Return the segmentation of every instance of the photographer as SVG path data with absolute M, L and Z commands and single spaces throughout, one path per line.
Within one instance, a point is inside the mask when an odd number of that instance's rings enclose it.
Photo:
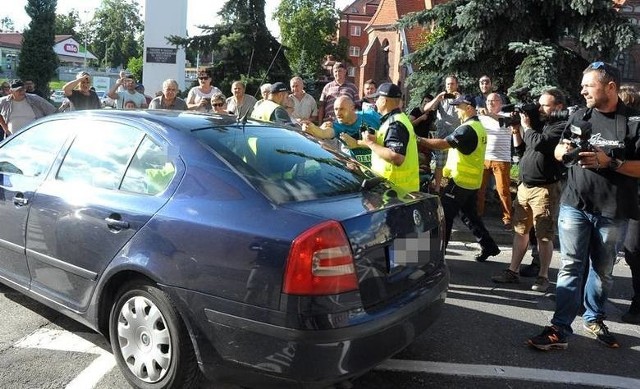
M 556 146 L 554 155 L 558 161 L 572 162 L 570 156 L 576 155 L 577 161 L 569 166 L 567 180 L 561 196 L 558 226 L 562 260 L 556 287 L 556 308 L 550 326 L 545 327 L 542 333 L 527 340 L 530 346 L 543 350 L 568 348 L 567 338 L 572 332 L 571 326 L 583 300 L 585 310 L 583 316 L 585 332 L 611 348 L 619 348 L 619 343 L 604 324 L 606 303 L 613 280 L 612 273 L 616 255 L 615 246 L 621 232 L 624 219 L 629 218 L 637 219 L 639 215 L 637 196 L 637 180 L 631 177 L 639 176 L 640 168 L 635 160 L 640 159 L 639 122 L 634 117 L 639 113 L 628 108 L 618 98 L 620 75 L 618 69 L 607 63 L 598 61 L 589 65 L 583 72 L 581 94 L 585 99 L 587 108 L 580 109 L 570 117 L 562 142 Z M 573 154 L 576 142 L 570 134 L 580 133 L 585 139 L 588 128 L 593 127 L 594 136 L 588 139 L 588 149 L 581 143 L 579 153 Z M 584 296 L 581 292 L 581 284 L 586 268 L 588 273 Z M 622 142 L 622 148 L 609 148 L 618 142 Z
M 499 283 L 519 283 L 519 267 L 529 244 L 529 232 L 534 226 L 537 236 L 537 243 L 540 260 L 538 276 L 532 287 L 534 291 L 545 292 L 549 288 L 548 272 L 553 252 L 553 242 L 557 217 L 562 166 L 554 157 L 554 151 L 561 138 L 569 111 L 564 111 L 565 99 L 560 90 L 553 88 L 544 91 L 539 98 L 539 117 L 545 124 L 541 130 L 531 129 L 531 118 L 526 114 L 520 114 L 521 125 L 524 130 L 524 140 L 520 135 L 520 126 L 515 123 L 512 127 L 514 145 L 517 151 L 523 153 L 519 163 L 519 183 L 516 200 L 514 204 L 514 235 L 512 255 L 509 267 L 499 274 L 492 277 L 493 281 Z

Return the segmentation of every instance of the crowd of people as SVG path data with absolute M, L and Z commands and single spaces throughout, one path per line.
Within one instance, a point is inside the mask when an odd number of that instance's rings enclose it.
M 612 271 L 620 246 L 632 271 L 633 301 L 622 321 L 640 325 L 640 210 L 637 193 L 640 174 L 640 94 L 631 86 L 622 86 L 618 69 L 605 62 L 593 62 L 583 72 L 580 92 L 586 105 L 572 113 L 566 112 L 567 98 L 558 88 L 545 89 L 539 96 L 535 112 L 504 113 L 508 98 L 496 91 L 489 76 L 484 74 L 478 79 L 479 94 L 462 94 L 455 74 L 446 76 L 443 90 L 433 95 L 425 94 L 420 106 L 404 112 L 402 90 L 397 84 L 367 80 L 362 94 L 346 77 L 346 65 L 337 61 L 332 68 L 334 80 L 325 85 L 318 101 L 305 91 L 301 77 L 293 77 L 289 83 L 277 82 L 261 85 L 262 100 L 246 95 L 243 81 L 234 81 L 228 98 L 214 85 L 212 73 L 204 68 L 198 74 L 198 85 L 190 89 L 185 100 L 178 97 L 178 83 L 171 78 L 163 82 L 161 92 L 154 98 L 145 95 L 130 75 L 123 73 L 108 93 L 119 109 L 138 108 L 189 110 L 247 117 L 296 127 L 354 158 L 404 191 L 430 191 L 440 196 L 445 218 L 445 247 L 449 241 L 454 220 L 458 215 L 482 247 L 475 259 L 480 263 L 501 252 L 483 222 L 486 194 L 493 178 L 498 196 L 503 229 L 514 232 L 510 266 L 491 278 L 495 283 L 518 283 L 523 275 L 535 277 L 531 289 L 545 293 L 550 285 L 549 272 L 556 234 L 560 244 L 561 261 L 556 284 L 556 307 L 550 325 L 527 341 L 530 346 L 544 350 L 566 348 L 574 319 L 583 310 L 584 329 L 608 347 L 620 347 L 618 342 L 605 323 L 605 302 L 612 284 Z M 57 111 L 46 99 L 28 92 L 26 82 L 14 80 L 1 86 L 4 97 L 0 98 L 0 123 L 7 137 L 32 121 Z M 75 110 L 100 108 L 100 101 L 91 87 L 91 75 L 83 71 L 62 88 Z M 511 192 L 511 170 L 514 153 L 518 156 L 518 184 L 514 198 Z M 535 249 L 534 262 L 526 267 L 520 266 L 529 246 Z M 421 183 L 424 170 L 430 171 L 433 162 L 433 182 Z

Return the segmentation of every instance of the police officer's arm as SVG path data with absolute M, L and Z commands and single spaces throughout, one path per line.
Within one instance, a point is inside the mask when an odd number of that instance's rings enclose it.
M 418 145 L 420 149 L 443 150 L 451 148 L 458 149 L 463 154 L 467 155 L 472 153 L 476 149 L 478 142 L 478 138 L 476 132 L 468 125 L 463 124 L 455 129 L 450 135 L 443 139 L 433 138 L 428 139 L 424 138 L 418 138 Z
M 371 149 L 372 153 L 374 153 L 384 160 L 397 166 L 399 166 L 404 162 L 405 156 L 394 151 L 393 150 L 382 145 L 377 144 L 375 136 L 364 132 L 362 134 L 363 139 L 358 141 L 358 144 L 365 146 Z
M 408 129 L 400 121 L 396 121 L 389 124 L 384 141 L 384 145 L 378 145 L 376 142 L 376 136 L 367 132 L 362 132 L 362 138 L 365 145 L 371 149 L 372 153 L 376 153 L 379 157 L 392 164 L 399 166 L 404 162 L 407 148 L 410 137 Z

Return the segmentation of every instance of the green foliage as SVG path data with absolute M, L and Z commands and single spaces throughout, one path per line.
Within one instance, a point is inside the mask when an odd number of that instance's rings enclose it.
M 48 97 L 49 93 L 48 83 L 53 77 L 58 66 L 58 58 L 53 49 L 55 41 L 55 13 L 57 5 L 57 0 L 28 0 L 27 4 L 25 8 L 27 14 L 31 19 L 29 26 L 23 33 L 23 42 L 20 54 L 20 59 L 17 70 L 18 76 L 24 80 L 28 79 L 34 81 L 37 91 Z
M 13 20 L 9 17 L 6 16 L 1 19 L 0 20 L 0 32 L 9 32 L 14 31 L 14 24 Z
M 409 15 L 400 21 L 401 26 L 421 25 L 432 33 L 421 42 L 418 50 L 405 60 L 413 63 L 416 71 L 407 81 L 413 89 L 413 101 L 417 101 L 423 93 L 443 91 L 443 81 L 447 74 L 458 74 L 462 91 L 477 93 L 477 79 L 484 74 L 491 76 L 495 86 L 504 91 L 526 86 L 538 92 L 545 87 L 554 86 L 570 92 L 577 98 L 582 70 L 593 60 L 613 61 L 618 53 L 631 45 L 637 38 L 637 33 L 628 19 L 618 13 L 610 0 L 453 0 L 429 10 Z
M 90 24 L 89 31 L 92 38 L 90 46 L 91 51 L 96 54 L 102 64 L 108 67 L 117 67 L 127 64 L 130 58 L 142 55 L 141 35 L 143 30 L 143 25 L 139 10 L 140 6 L 136 0 L 103 0 L 100 6 L 96 11 Z
M 335 44 L 336 27 L 338 20 L 338 14 L 333 5 L 333 1 L 325 0 L 282 0 L 275 12 L 274 17 L 278 22 L 282 36 L 282 42 L 286 48 L 285 53 L 294 73 L 306 77 L 315 77 L 321 70 L 321 64 L 325 55 L 330 54 L 337 54 L 338 45 Z
M 55 24 L 55 35 L 73 35 L 77 39 L 82 39 L 79 28 L 81 23 L 79 17 L 77 10 L 72 10 L 66 15 L 62 15 L 60 14 L 56 15 Z
M 143 76 L 143 60 L 142 56 L 138 56 L 140 57 L 133 57 L 129 59 L 126 69 L 130 72 L 136 80 L 142 80 Z
M 265 0 L 228 0 L 219 13 L 222 24 L 214 26 L 197 26 L 205 30 L 203 35 L 186 38 L 171 36 L 167 38 L 170 43 L 184 47 L 188 50 L 197 50 L 203 53 L 211 53 L 213 58 L 212 66 L 215 85 L 227 94 L 230 89 L 232 82 L 236 80 L 245 80 L 247 87 L 247 93 L 254 95 L 262 82 L 271 82 L 287 80 L 290 75 L 289 64 L 284 55 L 280 45 L 267 29 L 265 21 Z

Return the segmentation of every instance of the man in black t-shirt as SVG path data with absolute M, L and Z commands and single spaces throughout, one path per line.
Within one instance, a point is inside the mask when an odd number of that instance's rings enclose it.
M 560 90 L 553 88 L 543 91 L 539 99 L 539 108 L 540 118 L 547 123 L 541 130 L 532 128 L 531 120 L 525 113 L 521 114 L 521 126 L 524 130 L 524 140 L 521 136 L 520 126 L 512 126 L 512 137 L 516 151 L 521 157 L 519 164 L 519 183 L 514 203 L 513 220 L 514 234 L 512 255 L 509 267 L 491 278 L 496 283 L 519 283 L 519 268 L 528 245 L 530 232 L 535 225 L 540 262 L 540 266 L 536 274 L 537 278 L 531 289 L 545 293 L 549 286 L 548 272 L 553 252 L 553 243 L 555 236 L 557 221 L 558 204 L 560 195 L 560 181 L 562 174 L 562 164 L 554 158 L 554 150 L 562 136 L 566 121 L 553 121 L 550 113 L 562 111 L 566 105 L 564 96 Z
M 561 259 L 556 289 L 556 307 L 550 326 L 545 327 L 541 334 L 530 338 L 527 344 L 540 350 L 567 349 L 567 338 L 572 332 L 571 325 L 583 303 L 585 310 L 583 316 L 585 332 L 610 348 L 619 348 L 619 343 L 605 324 L 605 306 L 613 281 L 612 273 L 616 255 L 615 246 L 627 218 L 638 219 L 637 181 L 634 177 L 640 177 L 640 162 L 639 113 L 628 108 L 618 98 L 620 75 L 618 69 L 607 63 L 598 61 L 589 65 L 583 72 L 581 94 L 585 99 L 587 108 L 579 110 L 570 117 L 562 142 L 557 145 L 554 153 L 557 160 L 569 165 L 566 184 L 562 192 L 558 223 Z M 589 141 L 591 148 L 581 147 L 579 154 L 574 154 L 575 147 L 568 138 L 576 138 L 580 132 L 582 138 Z M 582 295 L 581 284 L 583 277 L 588 278 Z

